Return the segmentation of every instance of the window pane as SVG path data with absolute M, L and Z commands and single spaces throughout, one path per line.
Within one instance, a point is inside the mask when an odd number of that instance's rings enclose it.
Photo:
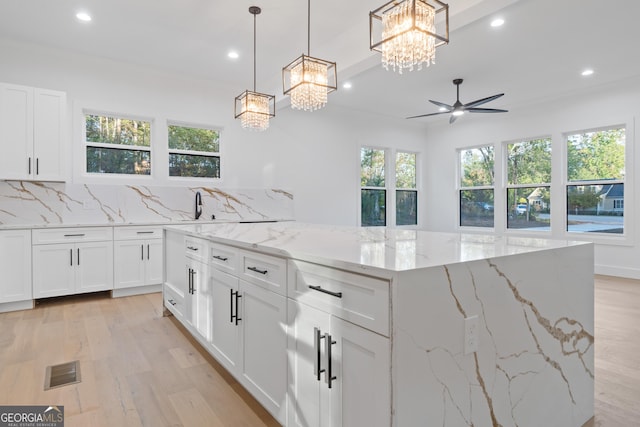
M 573 181 L 615 179 L 620 180 L 624 179 L 625 171 L 625 128 L 588 132 L 568 136 L 568 155 L 567 160 L 568 180 Z
M 87 147 L 86 156 L 88 174 L 89 173 L 124 174 L 146 175 L 150 175 L 151 164 L 149 151 L 116 149 L 95 147 Z
M 596 185 L 572 185 L 567 187 L 567 230 L 571 232 L 593 232 L 623 234 L 624 230 L 624 183 Z
M 385 154 L 384 150 L 366 148 L 362 148 L 361 153 L 361 187 L 385 187 L 385 174 L 384 170 L 385 162 Z
M 361 189 L 361 222 L 362 226 L 386 226 L 386 190 L 379 190 Z
M 511 188 L 507 189 L 507 226 L 508 228 L 544 231 L 550 230 L 550 187 L 528 187 L 526 188 Z
M 398 152 L 396 155 L 396 188 L 411 189 L 416 189 L 416 154 L 412 153 Z
M 484 147 L 464 150 L 460 150 L 461 178 L 461 187 L 467 187 L 493 185 L 494 181 L 494 151 L 493 146 L 488 146 Z
M 210 152 L 215 153 L 219 152 L 219 132 L 214 130 L 181 126 L 173 125 L 168 125 L 168 143 L 169 149 L 175 149 L 191 151 Z
M 150 147 L 150 122 L 115 117 L 92 115 L 85 115 L 86 141 L 89 142 Z
M 396 190 L 396 225 L 417 225 L 417 191 L 400 190 Z
M 551 182 L 551 139 L 539 139 L 508 144 L 507 151 L 507 170 L 508 184 L 512 185 L 523 184 L 548 183 Z
M 484 190 L 460 190 L 460 226 L 487 227 L 494 227 L 494 190 L 490 189 Z
M 169 156 L 169 176 L 197 177 L 220 178 L 220 158 L 215 156 L 203 156 L 182 154 L 170 153 Z

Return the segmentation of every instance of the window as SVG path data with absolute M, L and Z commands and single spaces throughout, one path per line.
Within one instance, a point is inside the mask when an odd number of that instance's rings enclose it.
M 169 165 L 169 176 L 188 177 L 215 178 L 220 178 L 220 165 L 219 144 L 220 134 L 218 130 L 201 127 L 185 126 L 174 124 L 168 124 L 168 131 Z
M 459 185 L 460 226 L 485 227 L 494 227 L 494 146 L 484 146 L 479 148 L 464 149 L 459 151 L 460 180 Z
M 551 138 L 543 138 L 511 143 L 507 144 L 506 154 L 507 158 L 507 228 L 533 230 L 550 230 L 550 219 L 551 207 L 550 203 L 551 161 Z
M 397 152 L 395 165 L 396 177 L 395 185 L 396 187 L 396 225 L 417 225 L 417 193 L 416 170 L 416 154 L 407 152 Z
M 625 148 L 626 132 L 624 126 L 583 132 L 567 135 L 567 232 L 588 232 L 622 234 L 624 230 L 624 190 L 625 168 Z
M 140 120 L 122 117 L 93 114 L 85 114 L 86 173 L 112 174 L 151 175 L 151 121 Z
M 364 147 L 361 150 L 361 226 L 386 226 L 386 195 L 385 172 L 385 151 L 381 149 L 368 148 Z

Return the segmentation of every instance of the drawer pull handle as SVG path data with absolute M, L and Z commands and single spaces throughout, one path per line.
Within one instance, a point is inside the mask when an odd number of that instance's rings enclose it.
M 137 231 L 137 234 L 154 234 L 154 231 Z
M 342 298 L 342 292 L 335 292 L 324 289 L 323 288 L 319 286 L 315 286 L 309 285 L 308 287 L 313 290 L 327 294 L 338 298 Z
M 212 256 L 212 258 L 217 259 L 221 261 L 226 262 L 228 259 L 228 257 L 218 256 L 219 255 L 216 255 Z
M 84 232 L 79 234 L 65 234 L 64 237 L 81 237 L 85 236 Z
M 247 267 L 247 269 L 258 273 L 261 274 L 266 275 L 268 272 L 268 270 L 262 270 L 256 267 L 250 266 L 252 267 Z
M 198 251 L 198 248 L 197 247 L 187 246 L 187 249 L 194 251 Z
M 168 301 L 171 305 L 175 306 L 176 304 L 176 303 L 173 299 L 169 299 Z

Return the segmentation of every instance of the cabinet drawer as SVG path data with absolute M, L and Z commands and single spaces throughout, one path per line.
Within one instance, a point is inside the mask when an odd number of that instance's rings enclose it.
M 247 281 L 271 290 L 282 295 L 286 296 L 287 264 L 285 259 L 248 251 L 241 251 L 240 256 L 241 260 L 240 265 L 242 269 L 240 277 Z
M 32 243 L 36 245 L 41 244 L 48 244 L 74 242 L 110 241 L 113 239 L 113 227 L 100 227 L 82 228 L 66 228 L 36 229 L 32 231 Z
M 193 237 L 186 236 L 184 240 L 185 253 L 187 257 L 199 261 L 206 262 L 207 260 L 206 255 L 207 243 L 205 240 Z
M 154 226 L 125 226 L 121 227 L 114 227 L 114 240 L 129 240 L 152 239 L 161 239 L 163 235 L 162 234 L 162 227 Z
M 388 281 L 334 269 L 301 261 L 289 260 L 288 296 L 299 301 L 386 336 L 389 336 L 389 323 L 390 285 Z
M 228 246 L 215 243 L 209 243 L 209 262 L 211 266 L 230 273 L 234 273 L 238 268 L 238 262 L 239 256 L 238 249 Z
M 184 313 L 184 299 L 174 288 L 170 286 L 165 284 L 163 287 L 163 294 L 164 306 L 168 309 L 177 317 L 183 317 Z

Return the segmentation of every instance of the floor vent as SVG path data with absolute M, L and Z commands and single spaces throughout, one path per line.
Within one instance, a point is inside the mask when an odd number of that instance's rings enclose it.
M 60 387 L 67 385 L 78 383 L 81 381 L 79 360 L 74 361 L 56 365 L 48 366 L 46 369 L 44 390 Z

